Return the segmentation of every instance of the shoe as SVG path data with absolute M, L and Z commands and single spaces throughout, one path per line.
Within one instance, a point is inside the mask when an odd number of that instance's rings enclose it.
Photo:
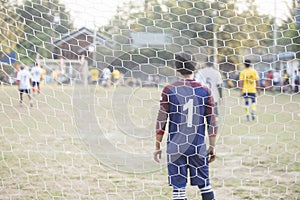
M 249 121 L 250 121 L 250 116 L 248 115 L 246 115 L 246 120 Z

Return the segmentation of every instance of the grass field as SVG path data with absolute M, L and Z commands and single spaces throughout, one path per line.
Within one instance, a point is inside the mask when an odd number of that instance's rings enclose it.
M 0 199 L 105 199 L 114 200 L 123 199 L 130 200 L 149 199 L 153 200 L 170 199 L 172 191 L 167 184 L 167 173 L 164 159 L 160 166 L 152 161 L 152 152 L 154 148 L 154 126 L 160 93 L 160 89 L 150 88 L 112 88 L 92 87 L 87 90 L 81 87 L 47 85 L 42 87 L 42 94 L 34 97 L 34 105 L 31 109 L 28 104 L 22 107 L 18 107 L 18 95 L 16 86 L 1 86 L 0 106 L 0 179 Z M 220 129 L 217 145 L 217 160 L 211 164 L 211 181 L 218 200 L 241 199 L 300 199 L 300 95 L 282 94 L 263 94 L 258 97 L 257 121 L 246 122 L 243 109 L 243 102 L 237 91 L 228 89 L 224 92 L 226 96 L 224 104 L 221 108 Z M 189 199 L 202 199 L 195 187 L 188 187 L 187 192 Z M 26 96 L 23 102 L 28 103 Z

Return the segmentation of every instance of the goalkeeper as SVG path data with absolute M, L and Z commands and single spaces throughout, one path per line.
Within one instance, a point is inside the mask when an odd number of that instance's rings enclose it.
M 209 177 L 209 168 L 208 163 L 215 160 L 215 143 L 217 130 L 214 111 L 214 101 L 210 89 L 195 81 L 193 73 L 195 66 L 190 55 L 186 53 L 182 53 L 175 56 L 175 64 L 177 72 L 182 75 L 182 79 L 164 88 L 161 95 L 160 106 L 157 119 L 156 132 L 156 150 L 154 153 L 154 160 L 158 162 L 161 158 L 161 143 L 168 121 L 168 132 L 169 130 L 167 145 L 168 179 L 169 185 L 173 187 L 173 199 L 179 200 L 183 200 L 187 199 L 186 194 L 186 186 L 188 179 L 188 171 L 191 185 L 196 185 L 200 189 L 203 200 L 214 200 L 214 193 L 211 187 Z M 205 133 L 207 129 L 209 137 L 209 147 L 207 151 L 205 143 Z

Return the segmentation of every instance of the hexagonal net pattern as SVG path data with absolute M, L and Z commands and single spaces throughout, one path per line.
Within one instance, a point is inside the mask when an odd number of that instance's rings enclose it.
M 171 199 L 177 195 L 191 199 L 200 199 L 205 193 L 189 185 L 211 186 L 216 199 L 299 199 L 300 148 L 299 144 L 300 112 L 300 69 L 299 6 L 296 1 L 268 2 L 235 0 L 151 0 L 125 1 L 114 9 L 115 1 L 25 0 L 21 2 L 1 0 L 0 5 L 0 79 L 1 83 L 0 110 L 0 199 Z M 260 7 L 274 6 L 275 15 L 262 12 Z M 216 153 L 216 160 L 208 164 L 208 153 Z M 114 13 L 104 22 L 99 22 L 107 12 Z M 175 193 L 169 183 L 181 191 L 186 184 L 185 192 Z M 213 143 L 215 137 L 215 148 L 211 148 Z M 284 10 L 283 16 L 278 10 Z

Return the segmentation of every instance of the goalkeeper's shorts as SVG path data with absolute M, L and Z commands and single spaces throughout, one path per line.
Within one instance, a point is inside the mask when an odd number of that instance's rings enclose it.
M 196 154 L 187 156 L 187 155 L 172 154 L 168 154 L 168 175 L 169 185 L 174 186 L 179 188 L 184 187 L 186 186 L 188 179 L 188 170 L 190 174 L 190 181 L 191 185 L 196 185 L 202 188 L 210 185 L 209 179 L 208 156 L 204 156 L 200 154 Z

